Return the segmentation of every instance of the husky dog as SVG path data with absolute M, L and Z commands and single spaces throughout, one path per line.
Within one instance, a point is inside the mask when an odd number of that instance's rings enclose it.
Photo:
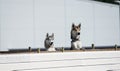
M 52 46 L 54 46 L 53 42 L 54 38 L 54 36 L 53 32 L 51 36 L 49 36 L 48 32 L 46 35 L 46 38 L 44 42 L 44 45 L 47 51 L 56 51 L 54 47 Z
M 78 50 L 82 49 L 82 44 L 80 40 L 80 33 L 81 27 L 81 23 L 77 26 L 73 24 L 75 23 L 72 24 L 71 35 L 71 40 L 72 38 L 71 45 L 71 50 Z

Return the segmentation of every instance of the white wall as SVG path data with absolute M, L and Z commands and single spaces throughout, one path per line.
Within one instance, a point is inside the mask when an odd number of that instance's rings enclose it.
M 96 46 L 114 46 L 115 44 L 119 44 L 120 45 L 120 42 L 119 39 L 120 39 L 120 34 L 119 34 L 120 33 L 120 30 L 119 30 L 120 26 L 119 26 L 120 24 L 119 24 L 119 6 L 116 5 L 106 4 L 105 3 L 99 3 L 100 2 L 80 1 L 80 0 L 71 0 L 69 1 L 69 0 L 66 0 L 66 23 L 67 23 L 67 26 L 66 29 L 68 29 L 69 28 L 69 30 L 67 30 L 67 34 L 66 34 L 67 35 L 67 40 L 70 40 L 65 42 L 67 42 L 67 46 L 69 46 L 70 42 L 69 41 L 71 40 L 69 38 L 70 37 L 70 34 L 69 33 L 70 31 L 69 31 L 71 29 L 71 25 L 73 24 L 71 22 L 75 22 L 76 24 L 79 24 L 81 22 L 82 25 L 82 28 L 81 28 L 81 38 L 80 38 L 83 44 L 83 46 L 90 46 L 92 43 L 95 43 Z M 67 34 L 69 34 L 69 36 Z M 69 43 L 69 44 L 68 43 Z
M 51 35 L 53 32 L 55 37 L 54 44 L 55 45 L 53 46 L 58 47 L 64 46 L 65 40 L 65 24 L 64 20 L 65 21 L 64 6 L 64 0 L 35 0 L 34 2 L 35 6 L 35 10 L 34 11 L 35 15 L 34 19 L 35 17 L 34 27 L 35 25 L 35 34 L 34 32 L 35 36 L 35 40 L 34 38 L 35 42 L 35 47 L 44 47 L 44 42 L 46 35 L 46 33 L 49 33 Z
M 60 53 L 62 52 L 56 53 L 44 53 L 32 54 L 34 53 L 30 54 L 12 54 L 0 55 L 0 70 L 5 71 L 15 71 L 13 70 L 18 71 L 105 71 L 109 70 L 116 71 L 120 71 L 120 51 L 98 51 L 96 52 L 66 52 Z
M 27 48 L 30 46 L 33 48 L 39 48 L 37 47 L 43 48 L 44 46 L 44 40 L 47 32 L 48 33 L 52 34 L 53 32 L 55 35 L 54 47 L 70 47 L 70 43 L 71 41 L 70 37 L 70 33 L 72 22 L 76 23 L 74 24 L 79 24 L 81 21 L 82 26 L 81 31 L 81 36 L 80 38 L 82 42 L 83 46 L 91 46 L 92 43 L 95 43 L 96 46 L 111 46 L 115 44 L 119 44 L 120 46 L 120 40 L 119 42 L 120 36 L 120 32 L 119 27 L 120 29 L 119 22 L 119 6 L 115 5 L 101 3 L 92 1 L 76 0 L 16 0 L 0 0 L 0 50 L 15 49 L 13 48 L 18 49 Z
M 0 40 L 1 45 L 0 46 L 1 50 L 5 50 L 11 48 L 25 48 L 29 46 L 34 46 L 32 45 L 33 43 L 33 0 L 0 0 L 0 23 L 1 27 L 0 25 L 1 29 L 0 27 L 1 38 L 0 36 L 1 42 Z
M 69 0 L 71 1 L 67 0 L 66 1 L 66 24 L 67 22 L 66 28 L 67 32 L 66 35 L 67 37 L 66 38 L 70 41 L 65 41 L 67 42 L 66 45 L 69 46 L 71 46 L 68 44 L 72 44 L 69 42 L 71 41 L 70 37 L 70 33 L 72 22 L 74 22 L 77 26 L 80 22 L 82 27 L 81 28 L 81 37 L 80 38 L 82 42 L 83 46 L 90 46 L 93 42 L 94 44 L 93 36 L 94 38 L 93 32 L 94 34 L 94 21 L 93 23 L 94 19 L 94 14 L 93 16 L 94 13 L 93 8 L 93 4 L 85 1 L 75 0 Z
M 119 6 L 108 5 L 100 4 L 95 4 L 95 17 L 94 15 L 95 19 L 94 22 L 95 20 L 95 35 L 94 33 L 95 37 L 95 44 L 98 46 L 104 46 L 108 45 L 111 46 L 117 44 L 119 44 L 120 46 L 120 33 L 119 35 L 120 31 L 120 28 L 119 19 L 120 21 L 119 16 Z

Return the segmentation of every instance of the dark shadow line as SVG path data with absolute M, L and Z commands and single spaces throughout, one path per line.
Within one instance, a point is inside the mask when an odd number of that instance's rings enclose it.
M 108 71 L 118 71 L 119 70 L 120 71 L 120 69 L 111 69 L 109 70 L 105 70 Z

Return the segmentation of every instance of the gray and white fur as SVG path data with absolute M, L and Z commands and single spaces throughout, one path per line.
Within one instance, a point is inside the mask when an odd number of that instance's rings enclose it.
M 54 38 L 54 34 L 52 32 L 52 35 L 49 35 L 47 32 L 46 37 L 44 43 L 44 45 L 46 49 L 46 51 L 56 51 L 54 47 L 54 43 L 53 42 Z
M 80 35 L 81 25 L 80 23 L 77 27 L 73 22 L 71 32 L 71 40 L 72 38 L 71 45 L 71 50 L 78 50 L 82 49 L 82 44 L 80 40 Z

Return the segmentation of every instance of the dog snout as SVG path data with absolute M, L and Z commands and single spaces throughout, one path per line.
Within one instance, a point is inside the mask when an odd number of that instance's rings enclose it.
M 80 32 L 77 34 L 80 35 Z

